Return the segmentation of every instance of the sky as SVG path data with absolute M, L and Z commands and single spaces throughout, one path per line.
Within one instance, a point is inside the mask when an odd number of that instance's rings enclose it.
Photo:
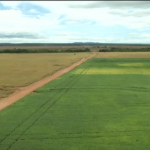
M 85 42 L 114 43 L 141 43 L 150 44 L 150 1 L 0 1 L 0 43 L 62 43 Z

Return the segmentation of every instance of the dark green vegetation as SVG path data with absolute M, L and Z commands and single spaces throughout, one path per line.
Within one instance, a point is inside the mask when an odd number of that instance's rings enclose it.
M 55 50 L 49 49 L 35 49 L 37 50 L 33 49 L 11 49 L 1 50 L 0 53 L 61 53 L 76 52 L 90 52 L 90 49 L 89 48 L 81 49 L 71 48 L 73 49 L 69 48 L 71 49 L 61 49 L 63 50 L 59 49 Z
M 108 48 L 100 49 L 99 52 L 150 52 L 150 48 L 149 47 L 147 48 L 139 48 L 141 47 L 137 48 L 122 48 L 114 47 L 110 47 L 112 48 Z
M 23 98 L 9 107 L 0 112 L 0 150 L 147 150 L 150 146 L 150 87 L 150 59 L 105 59 L 93 58 L 70 72 L 47 84 L 43 87 L 38 89 L 33 93 Z M 145 71 L 139 74 L 140 69 Z M 99 70 L 103 70 L 102 74 Z M 133 69 L 132 74 L 130 71 Z M 121 73 L 118 70 L 120 69 Z

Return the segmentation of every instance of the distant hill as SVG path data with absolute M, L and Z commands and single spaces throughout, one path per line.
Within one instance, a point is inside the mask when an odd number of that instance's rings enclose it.
M 139 44 L 135 43 L 106 43 L 90 42 L 75 42 L 73 43 L 0 43 L 0 46 L 95 46 L 93 45 L 100 46 L 108 45 L 111 46 L 124 46 L 122 45 L 129 46 L 127 45 L 132 46 L 150 46 L 150 44 L 146 44 L 140 43 Z

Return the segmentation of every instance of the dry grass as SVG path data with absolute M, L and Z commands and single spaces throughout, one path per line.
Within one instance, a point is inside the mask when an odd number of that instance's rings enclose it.
M 65 67 L 70 65 L 84 57 L 90 56 L 92 54 L 90 53 L 46 53 L 44 54 L 0 54 L 0 98 L 8 96 L 9 94 L 13 92 L 20 87 L 24 87 L 49 75 L 52 74 L 58 70 Z
M 98 58 L 150 58 L 150 52 L 99 52 L 97 56 L 95 57 Z

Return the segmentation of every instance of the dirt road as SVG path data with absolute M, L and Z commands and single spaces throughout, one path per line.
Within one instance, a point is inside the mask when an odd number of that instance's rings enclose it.
M 79 62 L 77 62 L 70 66 L 66 68 L 62 69 L 61 70 L 57 72 L 52 75 L 45 78 L 30 85 L 26 87 L 22 88 L 18 91 L 17 91 L 9 96 L 9 97 L 4 98 L 0 99 L 0 110 L 1 110 L 7 107 L 13 103 L 17 101 L 22 98 L 28 94 L 29 94 L 35 90 L 36 89 L 43 86 L 44 85 L 60 76 L 68 72 L 77 66 L 81 64 L 87 60 L 91 58 L 96 56 L 98 54 L 94 53 L 92 55 L 86 58 L 81 59 Z

